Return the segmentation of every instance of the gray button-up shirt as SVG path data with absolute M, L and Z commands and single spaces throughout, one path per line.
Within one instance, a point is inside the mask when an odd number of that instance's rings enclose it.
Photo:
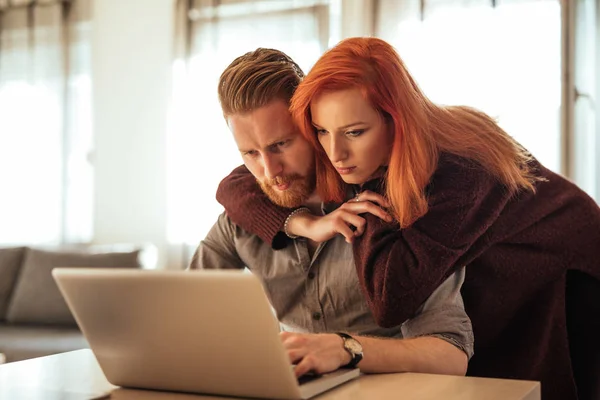
M 319 246 L 311 259 L 306 239 L 300 238 L 282 250 L 274 250 L 257 236 L 235 225 L 224 212 L 199 246 L 191 262 L 190 269 L 229 268 L 242 269 L 246 267 L 261 279 L 268 297 L 283 330 L 287 331 L 317 333 L 343 331 L 359 335 L 402 338 L 422 336 L 435 336 L 443 339 L 462 349 L 470 358 L 473 353 L 473 335 L 470 320 L 465 312 L 460 291 L 464 279 L 465 269 L 459 270 L 439 287 L 421 307 L 416 316 L 394 328 L 382 328 L 377 325 L 361 292 L 353 260 L 352 247 L 339 235 Z

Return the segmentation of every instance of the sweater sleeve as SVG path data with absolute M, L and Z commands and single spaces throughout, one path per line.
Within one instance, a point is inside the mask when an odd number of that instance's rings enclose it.
M 228 216 L 234 223 L 247 231 L 256 234 L 264 241 L 271 244 L 272 248 L 276 250 L 286 247 L 288 240 L 287 236 L 281 231 L 286 218 L 291 213 L 292 209 L 281 207 L 271 202 L 258 184 L 255 178 L 245 166 L 239 166 L 220 182 L 216 196 L 218 202 L 223 205 Z
M 511 196 L 493 177 L 478 167 L 465 168 L 462 164 L 439 165 L 429 185 L 428 212 L 406 229 L 400 229 L 397 223 L 391 224 L 369 214 L 363 215 L 367 220 L 365 233 L 354 241 L 354 257 L 361 286 L 370 308 L 378 324 L 384 327 L 397 325 L 412 317 L 421 305 L 441 283 L 466 261 L 463 257 L 477 240 L 486 240 L 485 232 L 496 219 Z

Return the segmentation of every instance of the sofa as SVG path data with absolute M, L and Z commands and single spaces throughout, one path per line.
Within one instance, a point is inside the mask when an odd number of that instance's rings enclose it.
M 56 267 L 147 268 L 151 268 L 152 246 L 122 246 L 65 246 L 53 248 L 15 247 L 0 248 L 0 353 L 4 354 L 6 363 L 89 347 L 51 275 L 51 270 Z

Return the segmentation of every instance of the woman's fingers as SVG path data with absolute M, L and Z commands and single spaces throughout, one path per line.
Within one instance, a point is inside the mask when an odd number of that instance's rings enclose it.
M 350 201 L 343 204 L 340 208 L 353 213 L 358 214 L 366 213 L 370 213 L 379 218 L 388 222 L 392 222 L 393 217 L 378 205 L 368 200 L 364 201 L 360 201 Z
M 323 217 L 318 218 L 312 221 L 305 236 L 317 242 L 322 242 L 330 239 L 338 234 L 342 235 L 347 243 L 352 243 L 354 239 L 364 233 L 366 224 L 366 220 L 361 214 L 369 213 L 387 222 L 393 222 L 393 217 L 377 204 L 388 204 L 382 196 L 370 191 L 366 191 L 359 194 L 358 197 L 345 203 L 335 211 Z M 372 202 L 371 200 L 379 202 L 379 203 Z
M 383 196 L 371 191 L 367 190 L 358 194 L 354 199 L 356 202 L 369 201 L 377 204 L 381 207 L 387 208 L 390 207 L 389 201 Z
M 335 222 L 334 229 L 337 233 L 341 234 L 345 238 L 346 242 L 351 243 L 355 235 L 354 232 L 351 227 L 351 223 L 346 221 L 346 220 L 340 218 Z
M 339 209 L 334 216 L 335 220 L 333 223 L 333 230 L 345 237 L 345 240 L 350 244 L 357 235 L 356 232 L 360 232 L 361 235 L 364 230 L 364 226 L 366 222 L 364 218 L 352 212 L 343 209 Z

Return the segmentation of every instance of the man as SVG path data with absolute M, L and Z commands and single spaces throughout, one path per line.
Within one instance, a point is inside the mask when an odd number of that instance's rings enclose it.
M 276 251 L 257 236 L 233 224 L 226 214 L 222 214 L 194 255 L 189 269 L 216 268 L 248 268 L 261 278 L 282 329 L 282 341 L 298 376 L 310 371 L 324 373 L 345 366 L 359 366 L 363 372 L 381 373 L 406 371 L 463 375 L 473 351 L 473 339 L 470 321 L 464 310 L 460 290 L 464 277 L 464 268 L 452 276 L 433 293 L 413 318 L 394 328 L 381 328 L 376 324 L 360 291 L 350 246 L 341 235 L 320 244 L 297 238 L 292 245 Z M 289 102 L 304 73 L 285 53 L 270 49 L 258 49 L 235 59 L 222 74 L 219 84 L 219 96 L 225 119 L 234 136 L 245 165 L 271 200 L 282 206 L 293 208 L 303 205 L 315 212 L 332 213 L 347 212 L 325 208 L 315 193 L 314 156 L 312 147 L 297 131 L 288 112 Z M 388 215 L 373 202 L 362 201 L 350 206 L 355 213 L 369 212 L 383 219 Z

